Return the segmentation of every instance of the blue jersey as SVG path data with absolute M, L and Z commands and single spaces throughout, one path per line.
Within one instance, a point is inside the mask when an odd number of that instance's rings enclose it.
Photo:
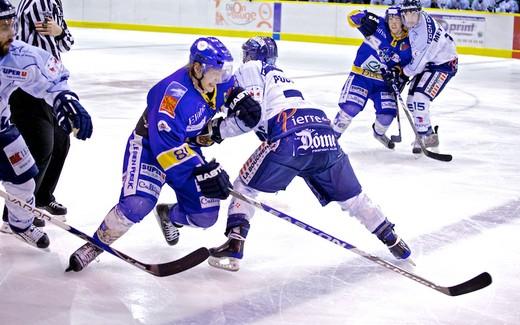
M 381 68 L 389 69 L 396 65 L 404 66 L 411 62 L 412 54 L 407 31 L 399 37 L 392 35 L 388 26 L 383 17 L 379 17 L 379 22 L 376 32 L 363 42 L 357 52 L 352 69 L 353 73 L 359 74 L 372 79 L 382 81 Z M 379 55 L 377 49 L 383 54 L 384 58 Z M 352 12 L 349 17 L 357 13 Z
M 186 142 L 186 138 L 198 135 L 205 125 L 220 109 L 225 101 L 225 94 L 234 85 L 234 79 L 217 85 L 212 97 L 202 95 L 194 86 L 187 67 L 183 67 L 158 83 L 148 92 L 147 101 L 148 142 L 154 157 L 170 179 L 181 182 L 185 181 L 191 174 L 191 168 L 204 162 L 197 149 L 193 149 Z

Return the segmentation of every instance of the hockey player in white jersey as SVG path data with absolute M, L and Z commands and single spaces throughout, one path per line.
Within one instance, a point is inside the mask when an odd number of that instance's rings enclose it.
M 235 73 L 238 85 L 242 88 L 261 104 L 261 115 L 251 128 L 234 119 L 221 119 L 214 123 L 208 135 L 213 139 L 221 139 L 242 134 L 253 129 L 263 142 L 245 163 L 233 185 L 234 189 L 255 198 L 260 192 L 274 193 L 285 189 L 296 176 L 301 176 L 323 206 L 333 201 L 338 202 L 342 209 L 358 219 L 371 232 L 387 245 L 394 256 L 399 259 L 404 259 L 410 256 L 410 248 L 393 232 L 394 224 L 388 221 L 378 206 L 374 204 L 362 190 L 347 156 L 337 143 L 330 121 L 324 112 L 315 104 L 309 101 L 293 82 L 275 63 L 277 56 L 277 45 L 271 37 L 253 37 L 243 44 L 243 64 Z M 243 256 L 244 243 L 250 227 L 249 220 L 254 216 L 255 208 L 233 197 L 228 209 L 228 219 L 225 233 L 227 240 L 223 245 L 210 249 L 210 266 L 236 272 L 239 268 L 239 261 Z M 230 107 L 231 113 L 235 109 Z
M 13 234 L 24 241 L 39 248 L 47 248 L 50 242 L 47 234 L 33 225 L 34 216 L 23 209 L 24 205 L 34 206 L 34 198 L 33 194 L 35 186 L 34 178 L 38 170 L 26 144 L 15 125 L 10 122 L 10 113 L 8 102 L 10 95 L 15 89 L 20 88 L 35 97 L 45 99 L 49 105 L 53 106 L 55 114 L 59 124 L 66 132 L 71 132 L 74 127 L 76 137 L 82 140 L 89 138 L 92 133 L 92 125 L 90 116 L 79 102 L 77 97 L 70 89 L 67 83 L 68 72 L 57 59 L 47 52 L 20 41 L 13 40 L 15 35 L 16 18 L 15 9 L 8 0 L 0 0 L 0 146 L 2 150 L 0 154 L 0 180 L 8 193 L 24 201 L 12 200 L 6 200 L 6 205 L 8 209 L 8 221 Z
M 439 141 L 436 129 L 432 128 L 430 118 L 430 104 L 441 92 L 449 81 L 457 73 L 458 58 L 454 41 L 450 34 L 446 31 L 427 13 L 422 11 L 421 4 L 418 0 L 404 0 L 401 5 L 401 16 L 404 24 L 408 29 L 408 35 L 412 51 L 412 61 L 403 67 L 403 73 L 411 79 L 407 100 L 407 105 L 413 116 L 416 128 L 422 139 L 417 139 L 413 145 L 413 153 L 420 154 L 421 150 L 418 141 L 423 141 L 426 148 L 439 146 Z

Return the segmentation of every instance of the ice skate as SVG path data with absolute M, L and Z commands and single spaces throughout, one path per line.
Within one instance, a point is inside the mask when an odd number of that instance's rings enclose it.
M 395 258 L 399 259 L 407 259 L 411 255 L 411 251 L 407 244 L 395 233 L 393 224 L 386 220 L 383 224 L 378 227 L 375 232 L 377 236 L 388 248 Z
M 14 231 L 11 233 L 19 239 L 35 247 L 43 249 L 47 248 L 49 246 L 50 242 L 49 238 L 46 233 L 41 230 L 37 227 L 32 224 L 27 230 L 22 232 L 18 232 Z
M 66 222 L 66 220 L 67 208 L 61 204 L 54 200 L 49 203 L 49 204 L 42 206 L 37 206 L 37 208 L 41 209 L 46 211 L 58 220 L 62 222 Z
M 433 130 L 431 128 L 429 131 L 426 135 L 421 135 L 420 139 L 416 138 L 416 140 L 412 143 L 413 147 L 412 152 L 415 154 L 420 154 L 422 151 L 419 141 L 423 141 L 425 148 L 438 147 L 439 145 L 439 140 L 437 130 L 438 132 L 438 126 L 435 126 Z
M 376 132 L 375 129 L 375 124 L 376 123 L 372 124 L 373 134 L 374 138 L 377 140 L 387 148 L 390 149 L 394 149 L 395 147 L 395 143 L 391 140 L 384 134 L 381 135 Z
M 158 204 L 154 209 L 154 213 L 163 233 L 165 239 L 168 244 L 172 246 L 176 245 L 178 243 L 180 235 L 178 228 L 182 227 L 181 225 L 177 225 L 171 222 L 169 216 L 169 212 L 173 205 L 162 204 Z
M 226 242 L 222 245 L 218 247 L 214 248 L 210 248 L 210 256 L 208 260 L 209 265 L 218 268 L 229 271 L 235 272 L 239 270 L 240 266 L 240 259 L 242 259 L 244 247 L 245 239 L 240 233 L 240 227 L 235 227 L 229 234 Z
M 70 256 L 69 261 L 69 265 L 66 270 L 66 272 L 73 271 L 78 272 L 82 270 L 95 259 L 103 252 L 103 250 L 95 246 L 90 243 L 86 243 L 77 250 Z

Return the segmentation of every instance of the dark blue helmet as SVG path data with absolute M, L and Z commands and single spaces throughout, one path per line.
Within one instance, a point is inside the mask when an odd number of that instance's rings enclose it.
M 385 13 L 385 20 L 388 24 L 389 17 L 392 16 L 396 16 L 401 17 L 401 8 L 398 6 L 391 6 L 389 7 L 388 7 Z
M 403 0 L 403 1 L 400 6 L 401 11 L 420 11 L 422 10 L 422 6 L 420 0 Z
M 269 37 L 261 37 L 257 36 L 249 39 L 242 45 L 243 55 L 243 61 L 244 63 L 251 60 L 259 60 L 265 63 L 271 64 L 275 64 L 278 55 L 277 51 L 277 47 L 276 43 L 273 38 Z
M 224 71 L 222 78 L 223 82 L 229 80 L 232 74 L 233 66 L 232 67 L 233 58 L 229 51 L 221 41 L 214 37 L 203 37 L 197 39 L 192 45 L 190 49 L 190 57 L 189 61 L 190 65 L 196 62 L 201 63 L 204 73 L 211 68 Z
M 8 19 L 12 18 L 16 16 L 16 10 L 14 6 L 7 0 L 0 0 L 0 19 Z

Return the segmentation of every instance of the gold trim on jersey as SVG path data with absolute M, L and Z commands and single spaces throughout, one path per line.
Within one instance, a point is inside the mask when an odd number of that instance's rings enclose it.
M 180 146 L 162 152 L 157 156 L 157 160 L 162 168 L 166 171 L 171 168 L 176 166 L 198 155 L 192 148 L 190 148 L 188 144 L 184 144 Z
M 353 65 L 351 71 L 354 73 L 373 79 L 378 80 L 383 80 L 383 77 L 381 73 L 378 73 L 367 70 L 357 66 Z

